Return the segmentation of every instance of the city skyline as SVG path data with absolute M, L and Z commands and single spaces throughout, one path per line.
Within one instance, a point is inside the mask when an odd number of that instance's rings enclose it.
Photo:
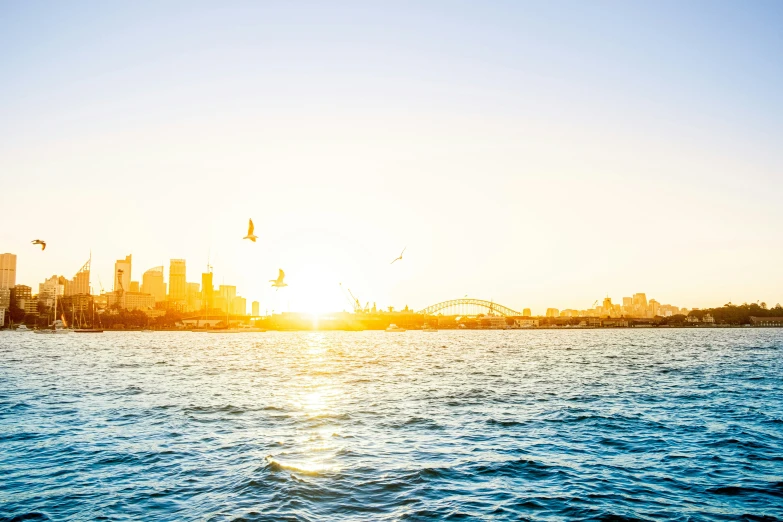
M 180 257 L 201 268 L 211 261 L 218 274 L 265 302 L 275 297 L 265 283 L 281 268 L 287 270 L 291 307 L 321 311 L 343 305 L 333 288 L 339 281 L 374 301 L 423 306 L 433 299 L 471 294 L 541 309 L 591 304 L 597 294 L 621 296 L 626 288 L 647 288 L 689 307 L 777 298 L 783 291 L 776 269 L 783 261 L 783 244 L 774 240 L 783 212 L 777 200 L 783 186 L 781 154 L 783 74 L 773 64 L 780 53 L 778 4 L 680 3 L 613 5 L 608 17 L 585 5 L 510 4 L 493 11 L 470 5 L 368 6 L 190 5 L 185 16 L 180 5 L 105 6 L 76 2 L 67 4 L 6 4 L 0 7 L 0 65 L 6 74 L 0 89 L 0 165 L 3 205 L 14 226 L 3 227 L 0 249 L 25 256 L 19 280 L 35 282 L 45 274 L 76 271 L 92 249 L 95 273 L 111 288 L 113 261 L 133 252 L 138 266 L 152 268 Z M 252 216 L 259 241 L 240 241 Z M 29 244 L 35 237 L 48 241 L 45 252 Z M 285 27 L 308 27 L 292 40 Z M 387 264 L 407 245 L 404 262 Z
M 96 289 L 91 280 L 91 257 L 70 280 L 65 274 L 55 274 L 38 283 L 40 299 L 47 300 L 46 294 L 54 291 L 54 286 L 60 285 L 59 295 L 65 296 L 85 293 L 86 288 L 93 296 L 116 294 L 118 289 L 134 295 L 134 305 L 128 308 L 153 309 L 172 309 L 192 313 L 213 308 L 229 310 L 233 313 L 246 314 L 248 301 L 252 302 L 255 316 L 262 302 L 237 295 L 237 285 L 214 284 L 212 267 L 208 266 L 207 271 L 200 274 L 201 283 L 186 280 L 187 261 L 183 259 L 170 259 L 168 280 L 165 276 L 165 267 L 161 265 L 144 271 L 140 282 L 133 279 L 133 258 L 131 253 L 115 261 L 116 283 L 112 289 L 102 288 L 105 293 Z M 689 311 L 707 307 L 694 306 L 690 308 L 663 303 L 653 298 L 648 299 L 646 293 L 637 292 L 630 296 L 623 296 L 620 301 L 614 303 L 608 295 L 602 299 L 596 299 L 592 305 L 585 307 L 564 308 L 548 307 L 544 310 L 535 310 L 528 306 L 514 304 L 523 316 L 551 317 L 668 317 L 678 314 L 687 315 Z M 11 253 L 0 254 L 1 281 L 0 288 L 11 288 L 24 284 L 16 281 L 17 261 L 19 257 Z M 275 310 L 279 312 L 288 311 L 325 314 L 352 309 L 344 301 L 342 307 L 329 310 Z M 352 301 L 354 296 L 340 284 L 339 290 L 335 289 L 335 294 L 339 293 L 344 300 Z M 391 307 L 399 310 L 403 306 L 367 301 L 381 310 Z M 120 297 L 109 296 L 108 306 L 119 303 Z M 172 293 L 170 282 L 172 275 L 179 282 Z M 204 284 L 212 288 L 207 295 L 203 294 Z M 421 310 L 427 306 L 416 306 L 410 310 Z M 271 309 L 266 305 L 265 314 Z M 33 284 L 23 286 L 37 288 Z M 126 285 L 131 290 L 123 290 Z

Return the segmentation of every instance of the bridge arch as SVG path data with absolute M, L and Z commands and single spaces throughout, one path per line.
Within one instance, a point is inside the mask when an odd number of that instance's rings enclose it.
M 520 316 L 520 313 L 512 309 L 494 302 L 479 299 L 467 298 L 461 298 L 437 303 L 419 311 L 420 314 L 431 315 L 439 313 L 446 315 L 477 315 L 480 313 L 492 313 L 504 316 Z

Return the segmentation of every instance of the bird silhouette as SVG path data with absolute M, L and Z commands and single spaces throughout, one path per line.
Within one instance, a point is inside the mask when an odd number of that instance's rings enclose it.
M 254 233 L 254 225 L 252 219 L 249 219 L 248 230 L 247 235 L 242 239 L 248 239 L 254 242 L 256 241 L 257 237 Z
M 35 240 L 31 242 L 31 243 L 35 245 L 41 245 L 41 249 L 42 251 L 45 250 L 46 246 L 46 242 L 42 240 L 38 239 Z
M 276 291 L 280 288 L 287 287 L 288 285 L 284 282 L 285 274 L 283 270 L 279 268 L 279 274 L 277 279 L 275 280 L 271 280 L 269 281 L 276 290 Z
M 407 246 L 406 246 L 398 257 L 393 260 L 390 264 L 394 264 L 396 261 L 400 261 L 403 259 L 403 255 L 405 251 L 407 248 Z

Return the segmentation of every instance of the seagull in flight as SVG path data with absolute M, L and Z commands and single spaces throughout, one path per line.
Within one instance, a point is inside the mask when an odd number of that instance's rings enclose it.
M 246 236 L 242 239 L 248 239 L 254 242 L 256 241 L 257 237 L 254 233 L 254 225 L 252 219 L 249 220 L 247 236 Z
M 400 261 L 403 259 L 403 255 L 405 251 L 407 248 L 407 246 L 406 246 L 398 257 L 393 260 L 390 264 L 394 264 L 396 261 Z
M 46 246 L 46 242 L 42 240 L 38 239 L 35 240 L 31 242 L 31 243 L 35 245 L 41 245 L 41 249 L 42 251 L 45 250 Z
M 276 291 L 280 288 L 287 287 L 288 285 L 284 282 L 285 274 L 283 270 L 279 268 L 279 274 L 277 279 L 268 281 L 272 283 L 272 287 L 276 287 Z

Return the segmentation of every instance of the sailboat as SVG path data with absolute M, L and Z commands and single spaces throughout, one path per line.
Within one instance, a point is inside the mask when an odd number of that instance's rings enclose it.
M 57 307 L 57 296 L 59 288 L 59 280 L 56 284 L 54 291 L 53 323 L 51 324 L 50 328 L 42 329 L 38 329 L 33 332 L 39 334 L 69 334 L 73 331 L 65 327 L 63 321 L 56 319 Z

